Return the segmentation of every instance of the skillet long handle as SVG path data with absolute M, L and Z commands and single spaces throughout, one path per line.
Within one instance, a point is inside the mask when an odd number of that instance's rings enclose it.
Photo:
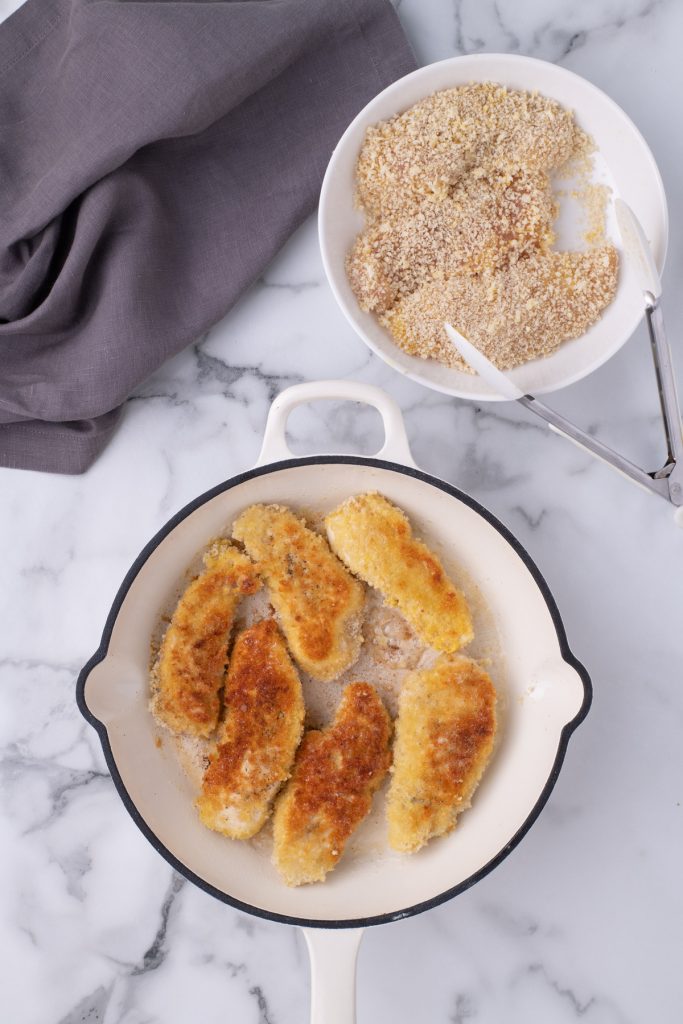
M 364 929 L 331 929 L 303 928 L 303 932 L 307 943 L 311 965 L 311 1024 L 356 1024 L 356 961 Z

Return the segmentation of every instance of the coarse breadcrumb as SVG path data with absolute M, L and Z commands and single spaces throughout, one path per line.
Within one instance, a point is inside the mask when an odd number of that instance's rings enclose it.
M 158 721 L 175 733 L 183 733 L 207 738 L 217 726 L 220 707 L 220 691 L 223 684 L 230 634 L 237 605 L 242 597 L 256 592 L 261 584 L 256 567 L 249 558 L 226 540 L 218 540 L 212 544 L 204 556 L 204 570 L 186 589 L 179 601 L 163 639 L 157 661 L 152 671 L 152 686 L 151 709 Z
M 552 251 L 557 205 L 550 174 L 567 165 L 580 166 L 586 182 L 593 143 L 577 125 L 571 112 L 547 97 L 488 83 L 476 83 L 432 94 L 403 113 L 369 128 L 357 163 L 357 203 L 366 214 L 366 226 L 347 257 L 347 277 L 362 309 L 376 313 L 401 348 L 414 355 L 466 369 L 436 318 L 447 319 L 477 347 L 485 337 L 487 356 L 503 370 L 554 351 L 562 342 L 585 333 L 615 296 L 619 260 L 615 248 L 604 244 L 605 188 L 588 184 L 580 191 L 590 219 L 584 238 L 599 252 L 560 254 L 568 258 L 558 264 Z M 568 272 L 573 277 L 572 293 L 580 293 L 582 276 L 591 302 L 569 301 L 563 283 Z M 480 302 L 491 293 L 508 292 L 503 303 Z M 532 302 L 541 296 L 538 309 Z
M 350 837 L 370 811 L 373 795 L 380 785 L 391 763 L 391 720 L 375 689 L 367 683 L 356 681 L 345 688 L 333 723 L 324 731 L 310 731 L 305 735 L 297 754 L 291 778 L 277 801 L 274 814 L 274 863 L 287 885 L 294 886 L 320 881 L 336 866 Z
M 600 245 L 604 241 L 606 232 L 606 212 L 610 189 L 604 184 L 585 182 L 580 189 L 575 189 L 572 194 L 580 201 L 584 214 L 586 224 L 583 236 L 585 242 L 590 246 Z
M 225 716 L 203 780 L 197 806 L 201 821 L 210 828 L 234 839 L 246 839 L 256 834 L 268 818 L 273 800 L 279 787 L 289 776 L 296 751 L 302 735 L 305 710 L 301 684 L 297 671 L 290 658 L 284 641 L 273 619 L 263 619 L 239 634 L 233 648 L 224 691 Z
M 556 252 L 530 257 L 499 273 L 490 272 L 477 277 L 453 277 L 445 281 L 430 281 L 397 304 L 381 318 L 394 339 L 408 353 L 434 359 L 467 372 L 472 372 L 447 337 L 443 325 L 446 320 L 501 369 L 509 369 L 525 361 L 552 353 L 564 340 L 580 336 L 597 319 L 616 289 L 618 266 L 616 250 L 610 245 L 584 252 Z
M 358 160 L 357 189 L 359 203 L 371 216 L 399 214 L 408 206 L 417 205 L 425 198 L 444 198 L 466 174 L 482 178 L 503 172 L 513 175 L 524 167 L 530 172 L 548 171 L 560 166 L 575 153 L 591 143 L 575 122 L 572 113 L 556 102 L 540 94 L 508 89 L 498 84 L 489 82 L 472 84 L 434 93 L 400 114 L 369 128 Z
M 448 578 L 438 558 L 423 542 L 414 537 L 410 523 L 404 512 L 379 493 L 366 493 L 349 498 L 326 517 L 325 524 L 331 547 L 349 569 L 382 593 L 388 605 L 398 608 L 422 641 L 440 651 L 454 652 L 474 638 L 470 612 L 464 596 Z
M 505 268 L 526 254 L 549 248 L 554 239 L 552 228 L 555 204 L 548 179 L 545 175 L 520 173 L 513 176 L 496 175 L 489 179 L 467 178 L 457 184 L 452 194 L 439 201 L 424 200 L 417 208 L 398 214 L 390 221 L 373 221 L 357 240 L 348 261 L 349 279 L 363 309 L 383 313 L 399 299 L 432 280 L 434 275 L 477 274 L 484 271 Z
M 475 661 L 460 655 L 442 656 L 433 668 L 412 673 L 405 682 L 399 700 L 392 780 L 388 794 L 387 811 L 390 846 L 397 851 L 413 853 L 434 837 L 446 834 L 454 828 L 459 814 L 467 808 L 492 752 L 496 728 L 496 693 L 491 679 Z
M 252 505 L 239 516 L 233 527 L 233 537 L 243 543 L 248 553 L 256 562 L 267 584 L 270 598 L 293 656 L 299 665 L 314 678 L 321 681 L 333 680 L 358 659 L 362 640 L 361 625 L 365 599 L 364 586 L 351 575 L 329 547 L 324 537 L 312 530 L 287 507 L 278 505 Z

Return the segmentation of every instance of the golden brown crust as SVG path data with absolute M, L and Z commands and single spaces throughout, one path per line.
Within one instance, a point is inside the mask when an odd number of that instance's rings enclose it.
M 260 586 L 256 568 L 250 559 L 227 541 L 221 540 L 214 543 L 204 557 L 204 570 L 186 589 L 179 601 L 163 640 L 153 676 L 152 710 L 158 720 L 175 733 L 187 733 L 201 737 L 210 736 L 217 724 L 220 707 L 220 691 L 223 681 L 230 632 L 236 608 L 242 596 L 254 593 Z
M 433 837 L 445 834 L 455 827 L 457 816 L 467 807 L 491 755 L 496 731 L 496 693 L 491 679 L 477 663 L 461 655 L 441 657 L 433 668 L 412 673 L 405 682 L 400 696 L 394 755 L 393 775 L 388 797 L 389 844 L 398 851 L 413 853 Z
M 285 643 L 273 619 L 258 622 L 238 636 L 233 649 L 225 685 L 225 717 L 221 727 L 218 743 L 211 755 L 197 805 L 202 822 L 210 828 L 235 839 L 245 839 L 255 835 L 267 820 L 277 789 L 288 777 L 302 733 L 305 709 L 299 676 L 289 657 Z
M 246 509 L 234 524 L 233 537 L 243 543 L 248 553 L 256 562 L 269 587 L 270 597 L 293 656 L 300 666 L 316 679 L 324 681 L 334 679 L 357 659 L 362 641 L 361 620 L 364 603 L 364 590 L 330 550 L 324 538 L 307 527 L 304 521 L 286 507 L 277 505 L 255 505 Z
M 387 604 L 400 610 L 421 640 L 440 651 L 455 652 L 473 638 L 471 615 L 464 597 L 448 578 L 439 560 L 427 546 L 413 536 L 410 524 L 404 513 L 379 493 L 369 493 L 350 498 L 327 516 L 325 522 L 331 547 L 351 571 L 382 592 Z
M 287 885 L 298 885 L 322 880 L 336 865 L 350 836 L 370 811 L 372 797 L 388 770 L 391 760 L 390 748 L 391 721 L 375 689 L 367 683 L 357 682 L 346 687 L 333 724 L 325 730 L 307 732 L 299 749 L 291 779 L 276 804 L 274 819 L 274 861 Z

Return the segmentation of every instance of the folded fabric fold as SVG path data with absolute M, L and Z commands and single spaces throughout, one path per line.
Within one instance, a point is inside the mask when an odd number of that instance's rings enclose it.
M 121 403 L 161 362 L 201 335 L 228 311 L 314 206 L 327 160 L 343 129 L 369 98 L 415 65 L 392 6 L 382 0 L 29 0 L 0 27 L 0 465 L 60 472 L 81 472 L 93 461 L 113 431 Z

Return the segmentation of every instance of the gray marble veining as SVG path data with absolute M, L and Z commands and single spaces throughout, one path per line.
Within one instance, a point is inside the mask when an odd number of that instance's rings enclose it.
M 72 479 L 3 471 L 0 529 L 4 586 L 0 595 L 0 849 L 3 871 L 0 923 L 3 1024 L 179 1024 L 189 1021 L 301 1024 L 308 1012 L 308 967 L 302 940 L 293 930 L 235 913 L 176 876 L 139 833 L 115 793 L 95 734 L 80 717 L 74 701 L 74 675 L 94 649 L 120 579 L 148 537 L 188 500 L 255 461 L 269 404 L 284 386 L 308 379 L 350 376 L 383 386 L 401 403 L 417 463 L 476 496 L 515 532 L 542 569 L 560 606 L 572 647 L 594 677 L 595 699 L 590 716 L 575 736 L 551 803 L 519 848 L 492 875 L 456 900 L 419 917 L 367 933 L 359 963 L 359 1021 L 377 1024 L 566 1024 L 676 1024 L 681 1019 L 683 926 L 680 863 L 683 838 L 681 795 L 683 535 L 672 523 L 670 510 L 549 433 L 514 406 L 479 406 L 453 401 L 400 378 L 368 352 L 343 319 L 326 287 L 311 218 L 229 317 L 155 374 L 128 403 L 124 423 L 106 453 L 85 477 Z M 664 282 L 667 317 L 679 367 L 683 371 L 683 294 L 676 286 L 683 258 L 683 139 L 674 119 L 683 80 L 679 41 L 683 35 L 683 5 L 672 0 L 527 0 L 401 0 L 395 5 L 422 62 L 466 52 L 504 50 L 557 61 L 606 89 L 641 127 L 660 165 L 669 197 L 672 235 Z M 558 408 L 638 458 L 657 464 L 662 443 L 646 337 L 643 328 L 616 356 L 587 380 L 552 399 Z M 382 440 L 375 414 L 337 405 L 299 410 L 289 426 L 296 451 L 377 450 Z M 18 0 L 0 0 L 0 18 L 18 6 Z

